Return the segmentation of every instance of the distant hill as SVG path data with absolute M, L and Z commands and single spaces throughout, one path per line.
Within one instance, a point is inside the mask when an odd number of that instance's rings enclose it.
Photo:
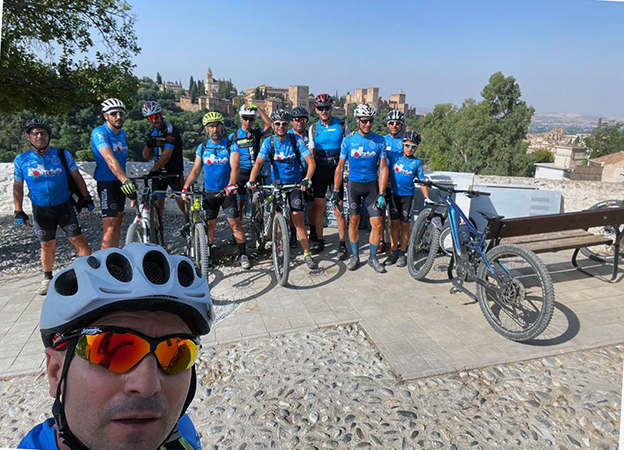
M 536 113 L 533 118 L 529 130 L 530 133 L 536 133 L 549 131 L 555 128 L 564 128 L 564 134 L 576 134 L 589 133 L 597 127 L 599 120 L 598 116 L 585 115 L 573 113 Z M 603 125 L 609 123 L 624 122 L 624 117 L 603 117 Z

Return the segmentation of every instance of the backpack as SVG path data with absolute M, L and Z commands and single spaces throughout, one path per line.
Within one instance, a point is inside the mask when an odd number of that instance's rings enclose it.
M 302 176 L 304 176 L 303 172 L 305 172 L 306 168 L 301 161 L 301 154 L 299 150 L 297 144 L 296 137 L 293 133 L 288 133 L 292 147 L 302 172 Z M 275 136 L 273 135 L 269 137 L 270 141 L 271 149 L 269 156 L 270 162 L 272 166 L 274 160 L 273 158 L 275 153 L 274 140 Z
M 58 149 L 58 156 L 61 163 L 67 175 L 69 191 L 70 191 L 70 199 L 75 207 L 79 210 L 82 209 L 83 195 L 80 190 L 68 167 L 65 155 L 65 149 Z

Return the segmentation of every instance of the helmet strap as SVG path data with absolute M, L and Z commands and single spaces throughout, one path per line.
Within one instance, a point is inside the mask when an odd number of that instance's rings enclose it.
M 64 406 L 64 399 L 66 391 L 67 375 L 70 363 L 74 355 L 76 346 L 78 339 L 74 338 L 66 348 L 66 355 L 59 382 L 57 386 L 56 395 L 52 410 L 55 421 L 57 426 L 59 439 L 71 450 L 89 450 L 71 431 L 67 422 Z

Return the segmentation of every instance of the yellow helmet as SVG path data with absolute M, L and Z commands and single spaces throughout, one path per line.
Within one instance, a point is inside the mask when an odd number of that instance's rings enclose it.
M 212 111 L 210 111 L 203 116 L 202 123 L 204 127 L 205 127 L 210 124 L 219 123 L 224 124 L 224 119 L 221 113 Z

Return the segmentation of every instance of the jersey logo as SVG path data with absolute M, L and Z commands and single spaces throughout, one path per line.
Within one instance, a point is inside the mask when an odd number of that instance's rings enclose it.
M 125 147 L 122 143 L 118 142 L 114 144 L 113 152 L 119 153 L 123 153 L 127 152 L 127 147 Z
M 213 154 L 210 155 L 204 158 L 204 163 L 207 165 L 223 165 L 228 163 L 229 162 L 229 158 L 225 157 L 220 158 Z
M 43 165 L 36 165 L 38 166 L 28 168 L 28 176 L 32 178 L 36 178 L 44 176 L 54 176 L 63 172 L 61 168 L 46 170 Z
M 359 147 L 351 150 L 351 156 L 355 158 L 373 158 L 377 156 L 378 155 L 374 152 L 368 152 L 363 150 L 365 149 L 361 146 Z
M 404 164 L 396 164 L 394 170 L 397 173 L 408 176 L 412 176 L 414 173 L 414 171 L 412 170 L 408 170 L 404 168 Z
M 275 160 L 279 162 L 287 162 L 294 159 L 295 157 L 296 156 L 292 154 L 288 154 L 282 153 L 284 152 L 278 153 L 276 152 L 275 156 Z

